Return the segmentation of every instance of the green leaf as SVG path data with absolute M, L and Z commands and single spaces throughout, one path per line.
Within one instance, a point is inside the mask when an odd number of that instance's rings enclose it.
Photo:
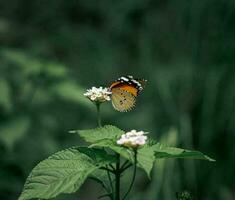
M 157 143 L 151 147 L 155 153 L 155 156 L 157 159 L 162 158 L 184 158 L 195 159 L 199 159 L 211 161 L 215 161 L 215 160 L 202 153 L 198 151 L 195 151 L 178 148 L 172 147 L 168 147 L 163 145 L 159 143 Z
M 146 145 L 145 146 L 139 149 L 138 152 L 137 157 L 137 161 L 140 167 L 144 169 L 150 179 L 150 174 L 153 167 L 155 161 L 155 157 L 153 149 L 150 146 Z
M 120 154 L 120 155 L 133 163 L 134 161 L 134 155 L 132 150 L 121 146 L 116 143 L 117 139 L 119 139 L 123 133 L 125 132 L 114 126 L 108 125 L 105 126 L 100 128 L 99 128 L 87 130 L 77 131 L 82 138 L 86 141 L 90 143 L 94 143 L 89 147 L 104 147 L 109 148 L 115 152 Z M 138 166 L 145 170 L 148 176 L 149 176 L 155 160 L 154 153 L 155 152 L 151 149 L 146 147 L 138 150 L 137 158 L 138 164 Z
M 80 130 L 74 132 L 80 133 L 79 134 L 86 142 L 93 143 L 97 143 L 97 142 L 105 139 L 109 139 L 114 142 L 125 132 L 116 127 L 111 125 L 105 125 L 104 127 L 94 128 L 96 129 Z
M 116 161 L 116 158 L 109 154 L 108 155 L 106 151 L 102 149 L 98 149 L 85 147 L 78 147 L 79 151 L 84 154 L 91 158 L 94 162 L 96 164 L 103 165 L 113 163 Z
M 137 158 L 137 162 L 138 162 L 137 166 L 143 169 L 147 174 L 150 179 L 150 175 L 154 162 L 155 162 L 155 158 L 153 149 L 149 148 L 150 147 L 146 145 L 138 150 Z M 126 148 L 116 144 L 116 142 L 114 142 L 109 139 L 104 139 L 106 140 L 101 140 L 98 142 L 94 144 L 90 145 L 90 147 L 107 147 L 111 149 L 115 152 L 120 154 L 120 155 L 128 160 L 133 163 L 134 161 L 134 154 L 132 150 L 128 148 Z
M 108 139 L 102 139 L 104 140 L 99 140 L 98 142 L 91 145 L 88 147 L 105 147 L 109 148 L 115 152 L 118 153 L 125 158 L 131 161 L 132 162 L 134 162 L 134 158 L 133 155 L 134 157 L 133 151 L 129 149 L 116 144 L 116 142 L 112 140 Z
M 146 145 L 138 150 L 137 160 L 141 168 L 143 168 L 147 173 L 149 177 L 154 163 L 156 159 L 169 158 L 182 158 L 195 159 L 199 159 L 211 161 L 215 161 L 215 160 L 202 153 L 198 151 L 194 151 L 183 149 L 172 147 L 168 147 L 163 145 L 159 143 L 153 144 L 152 142 L 152 145 Z
M 92 174 L 90 174 L 88 178 L 90 178 L 90 179 L 95 181 L 101 185 L 106 191 L 109 191 L 109 184 L 110 184 L 109 180 L 107 176 L 107 171 L 99 169 L 95 170 Z
M 26 181 L 23 192 L 19 198 L 19 200 L 25 200 L 34 198 L 47 199 L 55 197 L 61 193 L 70 193 L 74 192 L 79 189 L 79 188 L 90 174 L 94 172 L 97 169 L 108 164 L 115 162 L 114 157 L 109 155 L 103 150 L 99 149 L 95 149 L 84 147 L 77 147 L 64 150 L 54 154 L 47 159 L 41 162 L 34 168 L 29 176 Z
M 103 127 L 101 127 L 93 129 L 85 130 L 79 130 L 74 132 L 78 132 L 81 137 L 87 142 L 92 143 L 89 147 L 104 147 L 109 148 L 115 152 L 120 154 L 123 157 L 133 162 L 134 158 L 134 156 L 133 151 L 132 151 L 129 149 L 116 144 L 117 139 L 119 139 L 123 133 L 125 132 L 120 129 L 114 126 L 110 125 L 106 125 Z
M 138 163 L 138 167 L 143 168 L 149 177 L 154 164 L 155 160 L 161 158 L 181 158 L 202 159 L 211 161 L 215 161 L 202 153 L 198 151 L 193 151 L 177 148 L 171 147 L 167 147 L 158 143 L 151 139 L 150 138 L 148 144 L 138 149 L 137 159 Z M 113 126 L 109 125 L 101 128 L 91 129 L 90 130 L 78 131 L 80 136 L 87 142 L 94 143 L 89 147 L 104 147 L 109 148 L 115 152 L 120 154 L 120 155 L 133 163 L 133 158 L 134 158 L 132 150 L 121 146 L 116 144 L 116 142 L 124 132 Z
M 150 173 L 152 169 L 153 165 L 155 161 L 155 157 L 153 149 L 146 145 L 147 146 L 141 147 L 143 148 L 138 149 L 137 158 L 137 162 L 138 162 L 137 166 L 143 169 L 147 173 L 148 177 L 150 177 Z M 107 147 L 111 149 L 115 152 L 120 154 L 120 155 L 128 160 L 133 163 L 134 161 L 134 155 L 133 150 L 121 146 L 116 144 L 117 143 L 109 139 L 103 139 L 105 140 L 101 140 L 94 144 L 90 145 L 90 147 Z

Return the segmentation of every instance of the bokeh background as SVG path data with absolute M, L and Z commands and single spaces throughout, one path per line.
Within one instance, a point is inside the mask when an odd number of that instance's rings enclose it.
M 10 0 L 0 2 L 0 162 L 0 200 L 15 200 L 19 196 L 26 178 L 33 167 L 52 153 L 71 146 L 84 144 L 77 135 L 69 134 L 68 130 L 92 128 L 96 126 L 96 117 L 95 108 L 83 95 L 84 91 L 91 86 L 109 86 L 111 81 L 123 75 L 131 75 L 148 79 L 148 83 L 143 93 L 139 96 L 136 108 L 127 114 L 114 111 L 110 103 L 102 105 L 103 124 L 113 124 L 125 130 L 135 129 L 149 131 L 152 137 L 167 145 L 199 150 L 216 159 L 215 163 L 203 161 L 176 160 L 158 161 L 153 170 L 151 183 L 143 172 L 139 172 L 130 200 L 176 200 L 176 192 L 189 191 L 197 200 L 235 200 L 235 194 L 235 74 L 235 0 L 163 0 L 121 0 L 117 1 L 103 0 Z M 76 194 L 68 195 L 60 195 L 55 200 L 96 199 L 102 189 L 89 179 Z M 131 176 L 128 172 L 127 177 L 122 180 L 122 188 L 127 187 Z

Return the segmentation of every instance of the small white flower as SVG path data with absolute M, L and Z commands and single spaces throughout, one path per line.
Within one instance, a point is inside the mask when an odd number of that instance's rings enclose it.
M 142 131 L 131 130 L 131 131 L 124 134 L 123 134 L 119 140 L 117 140 L 117 144 L 122 145 L 128 147 L 136 148 L 145 144 L 147 140 L 147 136 L 144 134 L 148 134 L 146 132 Z
M 90 90 L 89 88 L 85 94 L 84 92 L 84 96 L 85 96 L 92 101 L 98 102 L 102 103 L 100 102 L 110 101 L 111 99 L 110 97 L 111 93 L 108 88 L 104 88 L 100 87 L 99 88 L 93 87 Z

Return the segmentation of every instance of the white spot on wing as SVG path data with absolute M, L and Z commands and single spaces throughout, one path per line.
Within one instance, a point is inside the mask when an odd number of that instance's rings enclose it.
M 139 81 L 133 79 L 132 82 L 136 84 L 140 87 L 141 87 L 141 85 Z
M 127 82 L 129 81 L 129 79 L 125 77 L 121 77 L 121 80 L 123 80 Z

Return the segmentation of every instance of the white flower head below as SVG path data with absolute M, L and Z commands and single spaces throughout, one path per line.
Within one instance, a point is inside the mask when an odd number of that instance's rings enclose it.
M 110 101 L 111 100 L 110 95 L 112 94 L 109 90 L 109 88 L 105 88 L 101 87 L 98 88 L 94 87 L 90 88 L 92 89 L 88 89 L 86 93 L 84 93 L 84 97 L 85 96 L 89 99 L 94 102 L 97 102 L 101 103 L 106 101 Z
M 137 148 L 144 145 L 145 143 L 146 145 L 147 137 L 145 134 L 147 134 L 146 132 L 142 131 L 131 130 L 131 131 L 124 134 L 123 134 L 119 140 L 117 140 L 117 144 L 120 145 L 127 147 L 136 148 Z

